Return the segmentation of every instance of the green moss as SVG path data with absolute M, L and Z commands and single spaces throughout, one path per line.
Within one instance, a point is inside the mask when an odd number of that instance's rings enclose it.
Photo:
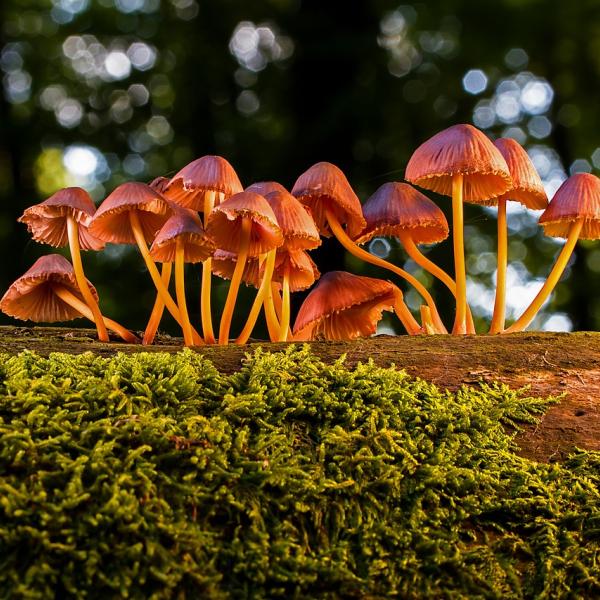
M 328 366 L 303 349 L 291 348 L 284 353 L 255 352 L 237 373 L 225 377 L 197 353 L 139 354 L 103 359 L 90 354 L 0 357 L 0 597 L 35 598 L 262 598 L 384 598 L 587 598 L 600 596 L 600 453 L 578 452 L 564 464 L 539 464 L 519 457 L 507 428 L 535 418 L 552 400 L 533 399 L 500 385 L 483 385 L 451 394 L 399 371 L 365 364 L 350 370 L 340 361 Z

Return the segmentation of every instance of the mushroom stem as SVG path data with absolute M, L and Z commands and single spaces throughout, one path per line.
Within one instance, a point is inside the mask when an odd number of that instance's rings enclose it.
M 202 263 L 201 303 L 201 320 L 204 339 L 207 344 L 214 344 L 216 341 L 213 328 L 211 308 L 211 294 L 212 272 L 212 258 L 209 258 Z M 216 192 L 212 191 L 207 191 L 204 195 L 204 201 L 203 224 L 206 229 L 208 218 L 215 205 L 215 200 Z M 222 198 L 222 194 L 219 194 L 219 202 Z
M 490 329 L 491 334 L 501 333 L 504 329 L 505 323 L 506 287 L 507 257 L 507 240 L 506 199 L 500 199 L 498 205 L 497 228 L 497 274 L 496 291 L 494 309 Z
M 421 319 L 425 333 L 431 335 L 436 333 L 433 324 L 429 307 L 426 305 L 421 305 L 420 309 Z
M 164 303 L 159 293 L 157 294 L 152 312 L 145 330 L 142 342 L 143 345 L 151 345 L 153 342 L 164 312 Z M 163 263 L 161 271 L 161 277 L 167 289 L 171 275 L 172 267 L 172 263 Z
M 67 288 L 56 283 L 52 285 L 53 292 L 66 303 L 82 314 L 81 315 L 92 321 L 94 320 L 92 311 L 87 305 L 78 298 Z M 104 316 L 103 318 L 105 326 L 116 333 L 125 341 L 132 344 L 138 344 L 140 340 L 132 333 L 118 323 Z
M 544 303 L 560 279 L 568 263 L 579 237 L 583 224 L 583 219 L 579 219 L 571 224 L 566 242 L 556 260 L 555 264 L 541 289 L 521 316 L 509 327 L 502 332 L 504 333 L 510 333 L 522 331 L 528 326 Z
M 252 222 L 250 218 L 242 217 L 241 227 L 242 229 L 241 233 L 240 248 L 237 256 L 236 265 L 232 277 L 228 293 L 221 317 L 219 333 L 219 344 L 227 344 L 229 340 L 229 334 L 235 303 L 245 266 L 247 258 L 252 227 Z
M 394 307 L 394 311 L 409 335 L 416 335 L 423 332 L 418 323 L 409 310 L 404 301 L 402 292 L 397 288 L 396 293 Z
M 254 328 L 264 302 L 266 297 L 269 293 L 271 285 L 271 280 L 274 268 L 276 255 L 276 250 L 274 249 L 268 252 L 264 271 L 260 286 L 248 316 L 247 321 L 242 331 L 234 343 L 239 344 L 246 344 Z
M 405 250 L 411 259 L 415 261 L 419 266 L 430 273 L 444 283 L 451 293 L 456 297 L 456 282 L 442 269 L 425 256 L 419 249 L 412 238 L 409 233 L 401 233 L 399 238 Z M 467 305 L 466 309 L 467 327 L 467 331 L 470 335 L 476 333 L 470 307 Z
M 463 220 L 463 174 L 455 174 L 452 180 L 452 204 L 453 226 L 453 244 L 455 268 L 456 292 L 456 313 L 453 333 L 458 334 L 466 334 L 466 274 L 464 257 Z
M 282 319 L 281 318 L 282 310 L 282 299 L 279 292 L 276 282 L 271 282 L 271 294 L 275 312 L 278 320 Z
M 182 240 L 178 238 L 176 241 L 175 258 L 175 280 L 177 303 L 180 311 L 182 322 L 182 327 L 184 338 L 184 342 L 186 346 L 193 346 L 194 342 L 191 325 L 189 319 L 185 294 L 185 290 L 184 267 L 185 263 L 184 256 L 184 246 Z
M 109 342 L 109 338 L 106 327 L 104 323 L 103 316 L 86 280 L 82 263 L 80 250 L 78 224 L 72 216 L 68 214 L 67 219 L 67 229 L 70 252 L 75 275 L 78 286 L 85 301 L 92 313 L 94 322 L 95 322 L 99 340 L 102 342 Z
M 284 270 L 282 285 L 282 306 L 280 322 L 280 330 L 278 340 L 280 342 L 287 341 L 287 337 L 290 323 L 290 296 L 289 273 L 289 268 L 287 265 Z
M 280 326 L 279 324 L 282 311 L 282 301 L 279 292 L 275 283 L 272 283 L 269 291 L 265 299 L 264 305 L 265 313 L 265 317 L 269 334 L 270 341 L 277 341 L 279 336 Z M 288 334 L 291 338 L 291 333 L 288 328 Z
M 424 286 L 414 277 L 406 271 L 387 261 L 371 254 L 360 247 L 349 237 L 343 229 L 336 216 L 327 208 L 325 212 L 328 223 L 335 236 L 345 249 L 355 256 L 367 262 L 384 268 L 393 272 L 407 281 L 412 284 L 425 300 L 430 309 L 438 333 L 448 333 L 440 317 L 433 299 Z
M 158 293 L 161 297 L 166 307 L 181 327 L 182 325 L 181 315 L 176 303 L 171 296 L 162 280 L 157 268 L 149 253 L 136 209 L 129 212 L 130 222 L 135 239 Z M 201 343 L 201 339 L 198 333 L 193 330 L 194 338 L 197 343 Z

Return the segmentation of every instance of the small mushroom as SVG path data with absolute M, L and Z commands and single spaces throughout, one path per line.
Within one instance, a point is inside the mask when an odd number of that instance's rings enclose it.
M 266 197 L 269 193 L 276 192 L 289 193 L 284 186 L 277 182 L 273 181 L 265 181 L 261 182 L 256 182 L 247 187 L 245 191 L 253 192 Z

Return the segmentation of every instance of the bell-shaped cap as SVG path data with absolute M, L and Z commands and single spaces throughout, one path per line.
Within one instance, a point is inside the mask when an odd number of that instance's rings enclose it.
M 237 254 L 217 249 L 212 258 L 212 272 L 223 279 L 231 280 L 234 272 L 237 260 Z M 260 286 L 262 275 L 262 269 L 259 263 L 258 257 L 251 257 L 246 260 L 242 277 L 242 281 L 247 285 L 257 288 Z
M 341 224 L 346 226 L 346 231 L 351 238 L 356 238 L 366 225 L 362 212 L 360 201 L 351 186 L 344 174 L 337 166 L 327 162 L 319 162 L 311 167 L 298 178 L 292 190 L 293 195 L 309 207 L 320 233 L 329 238 L 332 234 L 325 215 L 325 210 L 329 209 L 336 217 Z
M 266 198 L 274 212 L 278 224 L 283 234 L 283 248 L 291 250 L 313 249 L 321 245 L 321 239 L 316 225 L 310 213 L 306 207 L 288 192 L 275 191 L 267 194 Z
M 250 243 L 248 250 L 248 257 L 257 256 L 279 246 L 283 243 L 283 236 L 271 207 L 263 196 L 250 192 L 242 192 L 232 196 L 214 208 L 209 216 L 207 224 L 207 233 L 213 240 L 218 248 L 238 254 L 241 244 L 242 223 L 243 219 L 250 219 L 251 223 Z
M 164 192 L 168 199 L 183 207 L 203 212 L 204 192 L 211 191 L 222 193 L 227 197 L 243 191 L 243 187 L 233 167 L 224 157 L 207 155 L 193 161 L 182 168 L 170 181 Z
M 280 192 L 284 193 L 287 192 L 286 188 L 278 182 L 272 181 L 266 181 L 262 182 L 256 182 L 247 187 L 245 191 L 253 192 L 266 197 L 269 194 L 273 192 Z
M 91 233 L 107 243 L 135 244 L 136 242 L 130 223 L 129 213 L 133 210 L 137 211 L 146 242 L 151 243 L 154 239 L 157 232 L 164 224 L 171 214 L 171 208 L 167 200 L 158 192 L 146 184 L 137 182 L 127 182 L 117 187 L 101 204 L 93 218 L 90 227 Z
M 26 224 L 29 231 L 35 241 L 48 244 L 55 247 L 68 246 L 68 238 L 67 217 L 71 217 L 78 223 L 78 234 L 80 249 L 85 250 L 103 250 L 105 243 L 101 240 L 96 238 L 87 229 L 96 210 L 94 203 L 88 193 L 80 187 L 68 187 L 58 191 L 43 202 L 26 209 L 18 221 Z
M 151 188 L 157 191 L 163 195 L 170 181 L 169 178 L 163 176 L 159 176 L 154 179 L 148 184 Z
M 215 249 L 214 243 L 206 234 L 196 212 L 178 207 L 174 210 L 172 215 L 158 232 L 150 250 L 151 257 L 158 262 L 175 262 L 176 250 L 178 241 L 183 244 L 185 262 L 192 263 L 202 262 L 211 256 Z
M 388 182 L 379 187 L 373 195 L 363 204 L 363 212 L 367 225 L 360 236 L 355 241 L 359 244 L 363 244 L 378 236 L 399 236 L 405 233 L 411 237 L 415 244 L 429 244 L 439 242 L 447 238 L 449 230 L 446 218 L 441 209 L 432 201 L 409 184 L 397 182 Z
M 587 173 L 578 173 L 569 177 L 559 188 L 539 220 L 540 225 L 544 228 L 544 233 L 549 236 L 567 238 L 571 224 L 583 218 L 583 225 L 579 237 L 581 239 L 600 239 L 600 180 L 597 176 Z
M 287 268 L 290 291 L 295 292 L 307 289 L 313 285 L 316 280 L 320 277 L 320 273 L 316 265 L 306 251 L 302 250 L 291 250 L 277 253 L 272 281 L 279 284 L 283 283 L 284 274 Z
M 51 254 L 39 258 L 28 271 L 13 283 L 0 301 L 0 310 L 12 317 L 23 320 L 30 320 L 36 322 L 49 322 L 66 321 L 84 316 L 57 296 L 53 290 L 53 284 L 60 284 L 66 288 L 81 301 L 85 303 L 78 286 L 73 268 L 70 262 L 61 255 Z M 97 292 L 90 282 L 86 280 L 96 301 L 98 300 Z
M 323 338 L 329 340 L 348 340 L 373 335 L 384 310 L 392 310 L 395 302 L 397 288 L 390 282 L 368 277 L 358 276 L 340 271 L 335 271 L 324 274 L 315 287 L 306 298 L 299 311 L 294 327 L 294 340 L 311 340 Z
M 548 199 L 540 177 L 526 151 L 516 140 L 509 138 L 499 138 L 493 142 L 507 163 L 512 180 L 512 187 L 500 198 L 516 201 L 533 210 L 545 209 L 548 204 Z
M 453 175 L 463 174 L 463 200 L 472 203 L 491 205 L 498 203 L 493 199 L 508 191 L 511 186 L 511 179 L 507 164 L 500 152 L 483 132 L 468 124 L 460 124 L 448 128 L 435 135 L 417 148 L 410 159 L 405 171 L 405 180 L 443 195 L 451 196 Z

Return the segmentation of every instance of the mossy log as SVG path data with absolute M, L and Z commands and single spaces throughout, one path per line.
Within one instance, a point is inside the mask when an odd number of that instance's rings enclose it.
M 565 394 L 560 402 L 549 409 L 539 424 L 518 434 L 517 440 L 524 457 L 546 461 L 561 460 L 576 448 L 600 451 L 600 333 L 582 332 L 578 333 L 526 333 L 501 336 L 382 336 L 350 342 L 314 342 L 310 345 L 314 354 L 328 362 L 346 354 L 348 367 L 372 359 L 379 366 L 395 365 L 412 375 L 452 390 L 464 384 L 499 381 L 516 388 L 528 385 L 532 394 L 543 396 Z M 143 347 L 117 343 L 105 344 L 97 342 L 94 330 L 86 329 L 8 327 L 0 327 L 0 352 L 17 353 L 28 349 L 44 356 L 54 352 L 79 353 L 90 351 L 102 356 L 109 356 L 117 352 L 176 352 L 182 348 L 182 339 L 159 335 L 155 345 Z M 223 373 L 232 373 L 238 369 L 245 354 L 260 345 L 271 350 L 283 349 L 288 344 L 272 344 L 265 342 L 255 342 L 245 346 L 214 346 L 197 348 Z

